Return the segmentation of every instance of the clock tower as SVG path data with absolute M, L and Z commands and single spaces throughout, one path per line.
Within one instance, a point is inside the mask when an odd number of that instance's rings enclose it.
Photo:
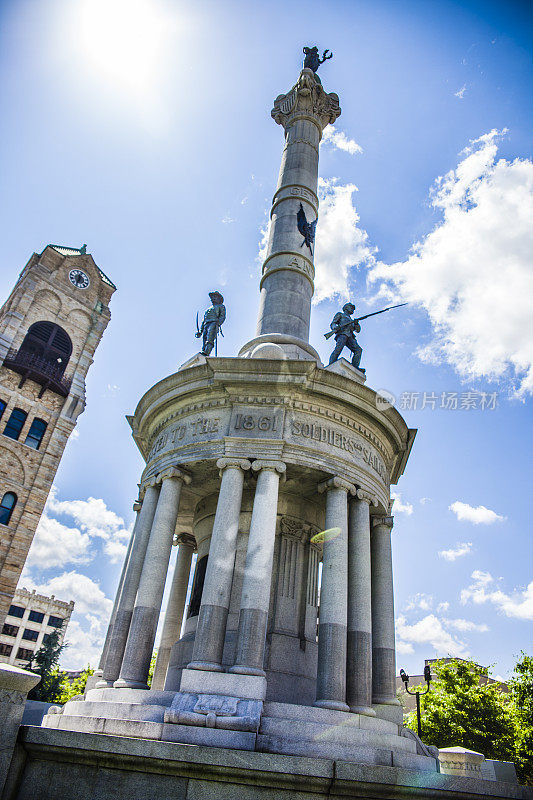
M 116 287 L 96 264 L 84 245 L 80 249 L 48 244 L 40 254 L 34 253 L 22 271 L 16 284 L 0 313 L 0 626 L 8 610 L 67 441 L 85 407 L 85 379 L 96 349 L 110 319 L 109 302 Z

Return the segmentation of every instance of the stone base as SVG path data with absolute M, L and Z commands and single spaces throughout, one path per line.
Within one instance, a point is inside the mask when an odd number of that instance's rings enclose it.
M 355 367 L 344 358 L 341 357 L 334 363 L 325 367 L 327 371 L 335 373 L 361 384 L 366 383 L 366 375 L 362 370 Z
M 258 336 L 246 343 L 239 351 L 238 357 L 243 358 L 261 358 L 285 360 L 297 360 L 316 361 L 319 367 L 323 366 L 319 354 L 309 343 L 296 337 L 279 333 L 271 333 Z
M 124 800 L 147 798 L 171 798 L 175 800 L 309 800 L 324 800 L 335 797 L 385 798 L 392 800 L 411 798 L 441 800 L 533 800 L 533 790 L 509 783 L 451 776 L 428 771 L 414 770 L 400 763 L 388 766 L 311 757 L 254 752 L 241 753 L 234 750 L 128 738 L 112 735 L 105 736 L 39 728 L 21 728 L 19 739 L 19 757 L 13 760 L 6 787 L 8 800 Z

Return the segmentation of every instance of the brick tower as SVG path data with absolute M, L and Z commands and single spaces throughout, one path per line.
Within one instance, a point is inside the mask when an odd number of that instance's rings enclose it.
M 41 254 L 34 253 L 22 271 L 9 297 L 0 310 L 0 456 L 0 625 L 2 624 L 12 599 L 34 535 L 68 438 L 85 406 L 85 378 L 97 347 L 110 318 L 109 301 L 116 287 L 98 267 L 84 245 L 80 249 L 47 244 Z

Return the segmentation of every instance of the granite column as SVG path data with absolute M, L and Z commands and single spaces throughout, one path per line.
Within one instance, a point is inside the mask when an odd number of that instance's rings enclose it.
M 178 469 L 171 468 L 160 475 L 162 484 L 146 553 L 119 678 L 114 685 L 118 688 L 148 688 L 147 679 L 161 606 L 180 500 L 181 489 L 184 482 L 190 482 L 190 478 Z
M 280 475 L 284 474 L 287 465 L 279 461 L 255 461 L 252 465 L 252 469 L 259 472 L 254 499 L 242 588 L 235 662 L 228 672 L 251 675 L 265 676 L 263 665 L 270 597 Z
M 372 616 L 372 687 L 373 703 L 397 705 L 395 679 L 395 642 L 391 534 L 393 523 L 393 516 L 374 517 L 372 521 L 371 548 Z

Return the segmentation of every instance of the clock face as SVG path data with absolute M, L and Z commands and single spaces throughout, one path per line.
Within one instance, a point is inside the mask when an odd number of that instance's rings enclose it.
M 72 269 L 69 273 L 69 280 L 76 288 L 85 289 L 89 286 L 90 281 L 89 277 L 86 273 L 79 269 Z

